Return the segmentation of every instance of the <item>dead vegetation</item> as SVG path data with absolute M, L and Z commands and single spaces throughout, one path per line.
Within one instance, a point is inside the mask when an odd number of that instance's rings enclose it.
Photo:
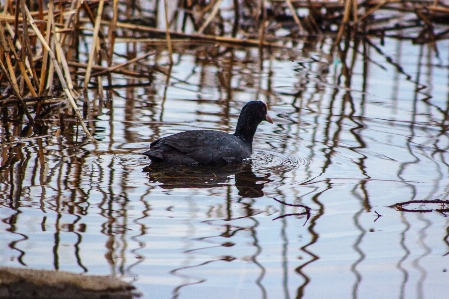
M 81 125 L 87 136 L 92 137 L 85 120 L 93 106 L 108 105 L 108 88 L 112 86 L 111 77 L 117 75 L 137 78 L 140 84 L 151 85 L 153 72 L 163 72 L 169 80 L 173 56 L 179 45 L 188 46 L 197 43 L 212 43 L 237 47 L 258 47 L 261 53 L 264 48 L 293 48 L 297 40 L 325 35 L 335 37 L 335 47 L 342 41 L 362 36 L 376 36 L 382 43 L 385 36 L 412 40 L 416 43 L 431 43 L 449 36 L 449 6 L 438 0 L 405 1 L 393 0 L 360 1 L 356 0 L 335 1 L 323 0 L 221 1 L 181 0 L 177 1 L 157 0 L 149 2 L 127 1 L 50 1 L 46 4 L 42 1 L 8 0 L 1 9 L 0 20 L 0 96 L 1 116 L 7 139 L 9 122 L 21 122 L 31 126 L 37 133 L 40 122 L 50 114 L 57 115 L 61 132 L 65 127 L 68 118 Z M 132 57 L 121 57 L 116 54 L 115 48 L 118 42 L 132 45 L 137 43 L 145 49 Z M 156 55 L 157 62 L 150 66 L 139 62 Z M 88 89 L 95 89 L 99 98 L 89 102 Z M 89 44 L 89 49 L 81 49 L 82 42 Z

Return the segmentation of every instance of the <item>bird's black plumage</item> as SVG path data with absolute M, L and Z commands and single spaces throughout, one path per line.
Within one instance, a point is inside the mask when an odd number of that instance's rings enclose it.
M 158 139 L 152 142 L 149 150 L 142 153 L 150 158 L 152 162 L 162 162 L 170 164 L 185 164 L 189 165 L 202 164 L 223 164 L 238 163 L 245 159 L 250 157 L 252 152 L 252 144 L 254 135 L 260 122 L 265 120 L 272 123 L 272 119 L 267 113 L 267 107 L 265 103 L 261 101 L 250 101 L 242 108 L 234 134 L 228 134 L 220 131 L 210 130 L 195 130 L 182 132 Z

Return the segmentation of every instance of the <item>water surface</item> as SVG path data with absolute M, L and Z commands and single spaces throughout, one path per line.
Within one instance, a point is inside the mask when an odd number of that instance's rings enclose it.
M 155 72 L 151 86 L 134 85 L 136 79 L 115 78 L 103 106 L 95 106 L 98 98 L 92 93 L 90 126 L 98 143 L 91 142 L 73 122 L 60 135 L 58 120 L 50 118 L 45 123 L 45 134 L 26 135 L 22 123 L 9 122 L 1 128 L 0 187 L 0 265 L 63 270 L 78 273 L 112 275 L 134 283 L 146 298 L 211 298 L 444 298 L 449 286 L 449 229 L 447 213 L 435 211 L 448 206 L 435 200 L 448 200 L 448 149 L 449 49 L 447 41 L 437 42 L 438 52 L 432 47 L 391 39 L 378 47 L 362 42 L 339 51 L 331 48 L 332 40 L 326 38 L 299 51 L 284 49 L 265 50 L 262 61 L 258 49 L 242 49 L 206 44 L 178 51 L 168 81 L 165 73 Z M 275 124 L 261 123 L 256 134 L 252 161 L 238 166 L 153 168 L 141 153 L 157 138 L 189 129 L 215 129 L 232 133 L 242 106 L 251 99 L 265 100 Z M 432 210 L 428 212 L 401 211 L 391 205 L 416 200 L 429 202 L 408 205 L 410 210 Z M 161 64 L 161 58 L 150 57 L 145 63 L 152 65 Z

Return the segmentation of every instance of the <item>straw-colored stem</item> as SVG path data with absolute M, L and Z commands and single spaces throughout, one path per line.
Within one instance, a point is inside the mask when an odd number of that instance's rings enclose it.
M 10 59 L 9 54 L 10 53 L 5 52 L 6 60 L 8 66 L 8 70 L 7 71 L 2 61 L 0 59 L 0 66 L 5 76 L 13 88 L 13 91 L 17 98 L 18 98 L 21 105 L 27 117 L 31 124 L 34 124 L 34 120 L 27 108 L 26 104 L 23 99 L 20 93 L 14 73 Z M 9 75 L 8 73 L 9 70 Z
M 44 20 L 43 6 L 43 0 L 38 0 L 38 11 L 39 15 L 38 16 L 39 20 Z M 44 32 L 44 28 L 45 28 L 44 24 L 40 24 L 39 28 L 41 32 L 42 35 Z
M 117 69 L 111 72 L 121 74 L 133 77 L 137 77 L 141 78 L 143 77 L 147 78 L 149 74 L 144 74 L 127 70 L 121 69 Z M 109 68 L 95 65 L 93 65 L 92 68 L 93 70 L 97 70 L 105 74 L 110 73 Z M 79 63 L 71 61 L 68 62 L 69 66 L 77 68 L 82 68 L 86 69 L 87 68 L 87 64 Z M 96 76 L 99 74 L 94 74 L 92 75 Z
M 203 24 L 198 30 L 197 33 L 200 34 L 204 31 L 204 30 L 215 17 L 220 7 L 222 0 L 218 0 L 215 4 L 213 9 L 211 13 L 204 23 Z
M 71 31 L 70 28 L 70 25 L 72 22 L 74 15 L 76 15 L 76 13 L 74 13 L 69 15 L 64 25 L 64 26 L 63 32 L 67 32 L 65 31 L 70 30 L 71 33 L 73 29 L 73 27 Z M 75 0 L 77 1 L 72 1 L 71 6 L 69 9 L 70 11 L 74 11 L 78 12 L 81 5 L 80 2 L 80 0 Z M 67 36 L 67 34 L 63 34 L 59 39 L 61 44 L 64 44 Z
M 54 87 L 53 80 L 55 72 L 55 67 L 53 61 L 49 55 L 50 58 L 49 63 L 49 68 L 47 74 L 48 74 L 47 79 L 46 91 L 48 92 L 48 95 L 51 95 Z M 49 44 L 50 44 L 52 48 L 55 48 L 54 44 L 55 44 L 54 40 L 54 36 L 50 36 Z
M 86 13 L 86 14 L 93 26 L 95 26 L 96 20 L 95 22 L 96 18 L 91 11 L 87 1 L 82 1 L 82 5 Z M 98 36 L 102 39 L 104 39 L 104 36 L 102 32 L 100 31 L 99 30 Z M 108 24 L 109 26 L 109 23 Z
M 196 40 L 212 42 L 220 42 L 242 46 L 259 46 L 261 40 L 251 39 L 246 39 L 229 37 L 210 35 L 204 34 L 200 35 L 196 34 L 190 34 L 178 32 L 173 32 L 169 31 L 170 36 L 175 36 L 183 38 L 188 38 L 192 40 Z M 152 32 L 156 33 L 165 34 L 166 31 L 147 26 L 140 25 L 136 25 L 125 23 L 117 22 L 117 27 L 122 28 L 137 30 L 148 32 Z M 285 48 L 284 46 L 264 41 L 262 45 L 277 48 Z M 87 19 L 83 18 L 82 21 L 87 21 Z M 140 38 L 138 39 L 144 41 L 145 39 Z M 102 21 L 106 24 L 106 21 Z
M 167 99 L 167 95 L 170 81 L 173 64 L 170 64 L 167 77 L 166 76 L 166 80 L 163 95 L 161 106 L 161 110 L 159 119 L 162 123 L 164 114 L 165 108 L 165 104 Z
M 441 7 L 427 7 L 425 8 L 431 11 L 440 12 L 449 13 L 449 8 Z
M 345 7 L 343 19 L 340 25 L 335 44 L 338 44 L 340 41 L 344 30 L 349 21 L 349 19 L 351 8 L 351 2 L 357 0 L 346 0 L 345 5 Z
M 42 96 L 44 91 L 45 85 L 45 80 L 47 71 L 48 59 L 48 50 L 44 47 L 43 51 L 42 66 L 40 79 L 40 83 L 38 93 L 41 97 Z M 54 23 L 53 6 L 53 0 L 50 0 L 48 4 L 48 14 L 45 39 L 48 44 L 50 40 L 50 35 L 52 31 L 51 28 Z
M 352 5 L 353 3 L 353 19 L 355 25 L 358 21 L 358 2 L 357 0 L 353 0 Z
M 299 28 L 301 34 L 302 33 L 304 32 L 304 29 L 299 18 L 298 17 L 295 9 L 291 1 L 292 0 L 286 0 L 286 3 L 291 11 L 295 22 Z
M 16 4 L 14 8 L 15 10 L 14 20 L 14 24 L 15 30 L 14 31 L 17 35 L 19 32 L 19 10 L 20 12 L 19 6 L 16 1 Z M 11 35 L 14 36 L 16 35 Z
M 95 74 L 93 75 L 95 76 L 99 76 L 104 74 L 113 72 L 118 69 L 122 68 L 126 66 L 134 63 L 140 60 L 147 58 L 147 57 L 155 54 L 155 50 L 152 50 L 147 53 L 143 55 L 127 61 L 127 62 L 111 67 L 106 68 L 106 69 Z
M 15 36 L 15 34 L 11 26 L 7 21 L 6 23 L 6 29 L 7 29 L 10 36 Z M 16 39 L 15 47 L 16 47 L 19 52 L 22 48 L 22 46 L 20 42 L 20 39 Z M 26 67 L 29 74 L 33 74 L 33 72 L 30 67 L 30 64 L 26 62 L 28 62 L 29 61 L 25 61 L 25 67 Z M 4 31 L 4 29 L 1 29 L 2 34 Z
M 36 24 L 27 7 L 25 7 L 25 10 L 31 25 L 42 44 L 47 50 L 53 63 L 55 69 L 64 91 L 68 98 L 70 103 L 72 106 L 76 114 L 79 119 L 81 125 L 87 136 L 93 140 L 96 141 L 92 136 L 88 130 L 79 111 L 74 99 L 68 88 L 62 72 L 60 67 L 52 50 L 40 32 Z
M 108 66 L 111 66 L 113 57 L 114 49 L 116 34 L 116 25 L 118 18 L 118 0 L 113 0 L 113 15 L 109 25 L 108 37 L 109 41 L 109 51 L 108 62 Z
M 72 81 L 70 72 L 65 55 L 61 46 L 59 42 L 58 37 L 54 30 L 55 30 L 55 26 L 53 26 L 53 33 L 56 49 L 56 51 L 64 71 L 65 77 L 68 87 L 71 92 L 73 91 L 73 83 Z
M 263 44 L 265 37 L 265 27 L 266 17 L 265 0 L 259 0 L 262 12 L 262 17 L 261 24 L 259 32 L 259 44 L 258 48 L 259 56 L 259 66 L 261 72 L 263 68 L 263 60 L 264 62 L 263 55 Z
M 378 4 L 367 11 L 362 17 L 358 19 L 358 22 L 362 21 L 364 19 L 371 14 L 377 10 L 388 2 L 390 1 L 388 0 L 382 0 L 382 1 L 378 3 Z
M 39 79 L 36 73 L 35 69 L 33 65 L 33 59 L 31 50 L 30 45 L 31 47 L 31 42 L 28 33 L 28 29 L 26 17 L 24 10 L 25 6 L 25 0 L 20 0 L 20 4 L 23 16 L 22 22 L 23 24 L 23 41 L 25 57 L 24 58 L 28 58 L 28 63 L 30 64 L 27 64 L 26 59 L 24 59 L 25 64 L 26 64 L 29 65 L 30 75 L 32 75 L 37 84 L 38 87 L 39 85 L 38 79 L 39 81 Z M 16 34 L 18 33 L 17 31 Z
M 169 54 L 169 58 L 170 64 L 173 64 L 173 53 L 171 39 L 169 29 L 169 22 L 168 11 L 168 7 L 167 0 L 164 0 L 165 21 L 166 33 L 167 45 Z
M 9 73 L 5 72 L 4 74 L 7 76 L 8 76 L 10 82 L 13 88 L 13 91 L 20 95 L 19 88 L 15 74 L 9 51 L 9 49 L 5 49 L 4 55 L 5 59 L 6 66 Z
M 84 89 L 86 90 L 88 86 L 88 84 L 90 80 L 90 76 L 92 68 L 94 57 L 96 51 L 96 47 L 99 30 L 100 29 L 102 12 L 103 12 L 104 0 L 100 0 L 97 12 L 97 15 L 95 23 L 94 32 L 92 39 L 91 49 L 88 62 L 88 66 L 86 72 L 84 83 Z
M 421 12 L 419 8 L 415 8 L 415 12 L 418 17 L 428 26 L 431 27 L 433 26 L 431 21 Z
M 97 76 L 98 88 L 98 93 L 99 99 L 103 100 L 104 98 L 104 93 L 103 95 L 104 90 L 103 85 L 103 80 L 102 76 Z
M 22 74 L 22 78 L 24 79 L 27 86 L 33 96 L 33 97 L 37 97 L 37 95 L 34 87 L 31 82 L 27 73 L 27 71 L 22 60 L 18 59 L 19 55 L 16 52 L 14 48 L 14 46 L 11 39 L 9 37 L 8 39 L 9 47 L 10 49 L 13 53 L 16 58 L 18 64 Z

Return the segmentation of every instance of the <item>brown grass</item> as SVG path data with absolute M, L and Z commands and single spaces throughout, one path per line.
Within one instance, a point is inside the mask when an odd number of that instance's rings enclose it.
M 87 105 L 87 99 L 79 95 L 86 95 L 87 89 L 96 88 L 103 99 L 103 79 L 117 73 L 132 77 L 151 78 L 152 71 L 161 71 L 157 68 L 135 71 L 132 66 L 155 53 L 150 46 L 164 40 L 169 61 L 172 65 L 176 43 L 203 42 L 227 44 L 242 47 L 259 47 L 260 52 L 267 47 L 285 48 L 287 39 L 293 41 L 306 37 L 322 35 L 331 35 L 335 37 L 335 47 L 344 39 L 367 35 L 380 37 L 389 36 L 411 39 L 417 43 L 431 43 L 449 36 L 449 7 L 437 0 L 410 1 L 386 0 L 367 1 L 351 0 L 332 1 L 300 0 L 286 0 L 234 1 L 234 7 L 224 7 L 221 0 L 202 1 L 198 0 L 180 1 L 154 0 L 151 14 L 142 7 L 136 6 L 136 2 L 110 1 L 51 1 L 45 6 L 42 0 L 30 8 L 29 1 L 20 0 L 5 2 L 0 15 L 0 89 L 2 93 L 0 100 L 4 117 L 25 115 L 28 123 L 33 124 L 49 112 L 49 108 L 71 110 L 78 120 L 87 136 L 92 137 L 79 108 Z M 114 48 L 118 39 L 147 44 L 149 48 L 144 55 L 129 58 L 127 63 L 114 63 Z M 79 50 L 80 39 L 91 39 L 87 63 L 81 61 Z M 65 109 L 54 105 L 56 99 L 67 104 Z M 158 25 L 158 15 L 163 15 L 163 24 Z

